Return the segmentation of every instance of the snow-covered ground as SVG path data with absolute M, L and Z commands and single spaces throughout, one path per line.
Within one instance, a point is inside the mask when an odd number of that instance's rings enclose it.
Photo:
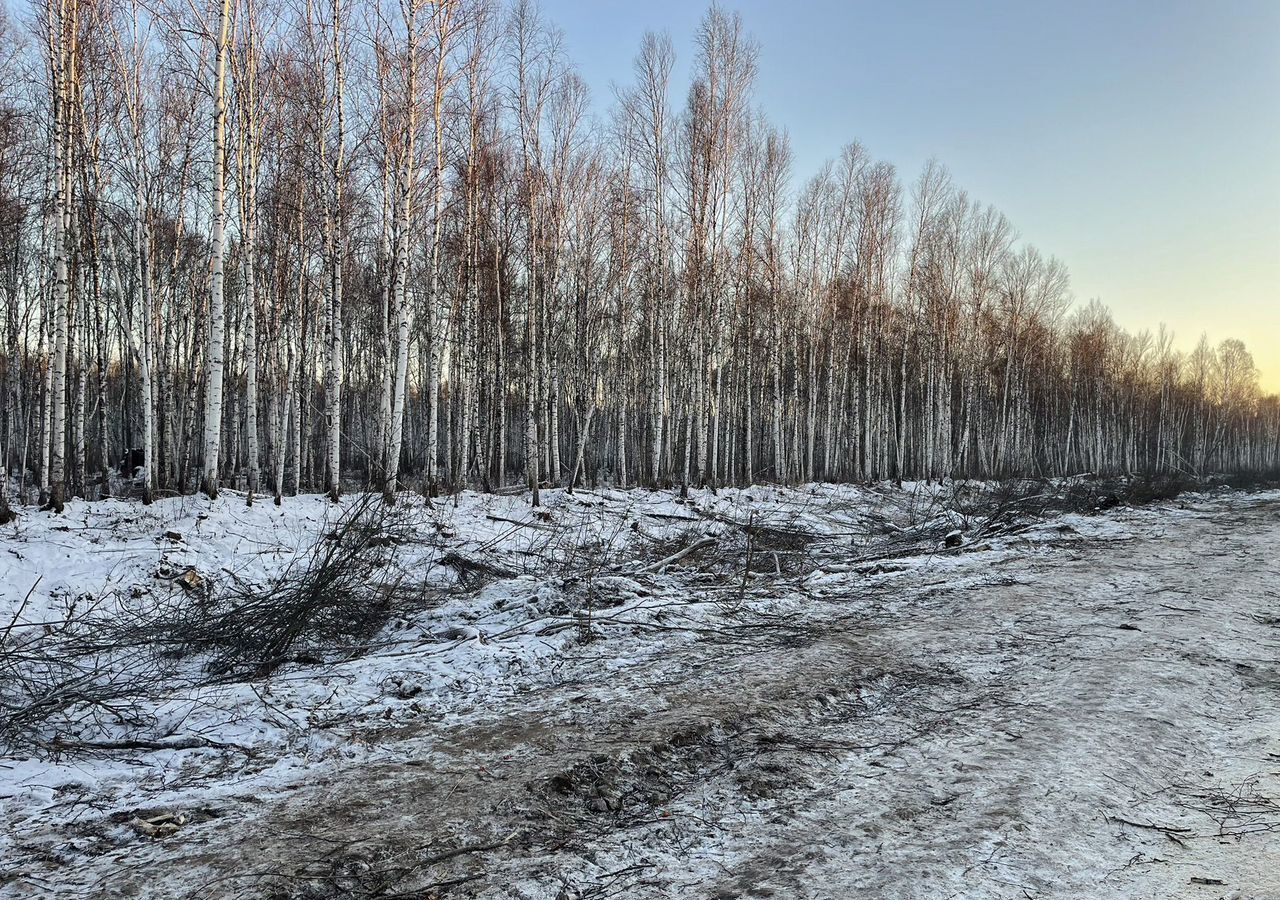
M 995 524 L 951 509 L 949 489 L 910 484 L 899 490 L 813 485 L 673 495 L 646 491 L 549 491 L 539 512 L 521 498 L 470 494 L 429 503 L 406 496 L 396 512 L 396 545 L 377 575 L 392 605 L 377 636 L 255 678 L 211 679 L 200 656 L 176 660 L 134 694 L 108 704 L 67 705 L 0 761 L 0 896 L 29 897 L 832 897 L 1280 897 L 1280 493 L 1192 497 L 1152 507 Z M 300 570 L 357 499 L 336 506 L 316 497 L 287 498 L 282 508 L 229 493 L 216 500 L 72 503 L 61 518 L 31 511 L 0 532 L 0 649 L 34 647 L 81 621 L 141 621 L 167 610 L 211 604 L 231 585 L 263 585 Z

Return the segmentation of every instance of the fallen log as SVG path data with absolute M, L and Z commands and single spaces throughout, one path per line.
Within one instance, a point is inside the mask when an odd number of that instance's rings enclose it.
M 667 557 L 641 569 L 640 572 L 644 574 L 653 574 L 660 573 L 668 566 L 677 562 L 698 551 L 716 543 L 716 539 L 712 537 L 704 537 L 685 548 Z

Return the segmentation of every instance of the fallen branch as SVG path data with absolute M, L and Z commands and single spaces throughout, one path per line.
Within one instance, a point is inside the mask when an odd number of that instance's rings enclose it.
M 515 570 L 484 560 L 468 557 L 455 551 L 449 551 L 441 557 L 440 563 L 455 569 L 464 578 L 472 573 L 476 573 L 498 579 L 516 577 L 519 573 Z
M 1123 817 L 1104 813 L 1104 818 L 1108 821 L 1115 822 L 1136 827 L 1158 831 L 1170 834 L 1191 834 L 1193 829 L 1184 827 L 1166 826 L 1153 823 L 1147 823 L 1130 820 Z
M 247 754 L 251 753 L 250 749 L 241 745 L 200 738 L 186 738 L 171 740 L 158 740 L 136 739 L 116 741 L 70 741 L 58 738 L 53 741 L 54 746 L 63 750 L 100 751 L 149 751 L 207 749 L 232 750 Z
M 543 523 L 524 521 L 503 517 L 487 513 L 486 518 L 492 521 L 501 522 L 527 528 L 546 531 L 555 531 L 555 526 Z
M 420 865 L 434 865 L 464 855 L 485 852 L 507 846 L 519 835 L 515 831 L 502 840 L 490 843 L 466 845 L 429 856 L 418 861 Z
M 668 566 L 677 562 L 698 551 L 716 543 L 716 538 L 708 536 L 697 541 L 685 548 L 667 557 L 641 569 L 640 574 L 659 574 Z
M 6 643 L 9 637 L 28 605 L 32 595 L 41 582 L 43 576 L 37 576 L 36 580 L 26 594 L 23 600 L 14 613 L 0 638 L 0 646 Z

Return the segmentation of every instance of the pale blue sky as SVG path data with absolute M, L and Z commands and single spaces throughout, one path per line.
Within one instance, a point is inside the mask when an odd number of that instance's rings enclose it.
M 1167 322 L 1187 349 L 1206 331 L 1212 341 L 1239 335 L 1253 350 L 1268 388 L 1280 391 L 1280 0 L 1017 2 L 876 2 L 724 0 L 762 45 L 756 100 L 793 137 L 798 184 L 850 139 L 899 167 L 908 182 L 930 155 L 938 157 L 969 193 L 1002 209 L 1026 238 L 1068 263 L 1077 298 L 1100 297 L 1131 331 Z M 694 29 L 706 5 L 682 0 L 542 0 L 546 16 L 563 30 L 569 55 L 592 88 L 601 112 L 613 101 L 609 83 L 630 83 L 632 60 L 644 30 L 668 31 L 679 53 L 673 102 L 683 102 Z

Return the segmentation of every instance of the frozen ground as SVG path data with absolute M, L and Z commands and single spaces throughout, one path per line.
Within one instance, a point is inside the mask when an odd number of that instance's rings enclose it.
M 947 511 L 932 490 L 815 486 L 695 494 L 688 503 L 650 492 L 549 492 L 548 510 L 536 516 L 519 499 L 464 494 L 456 504 L 404 504 L 412 536 L 386 566 L 397 597 L 389 622 L 368 648 L 276 669 L 269 678 L 202 684 L 199 659 L 186 660 L 171 685 L 149 686 L 122 709 L 68 708 L 31 743 L 0 759 L 0 897 L 72 897 L 903 898 L 1280 898 L 1280 493 L 1192 497 L 1143 509 L 994 522 Z M 234 493 L 217 501 L 73 504 L 62 519 L 31 512 L 0 534 L 0 635 L 8 648 L 60 630 L 68 616 L 141 616 L 232 582 L 261 583 L 300 559 L 342 512 L 314 497 L 246 507 Z M 942 535 L 962 529 L 962 546 L 944 549 Z M 667 566 L 660 561 L 702 541 L 698 550 Z M 173 580 L 191 570 L 199 589 Z

